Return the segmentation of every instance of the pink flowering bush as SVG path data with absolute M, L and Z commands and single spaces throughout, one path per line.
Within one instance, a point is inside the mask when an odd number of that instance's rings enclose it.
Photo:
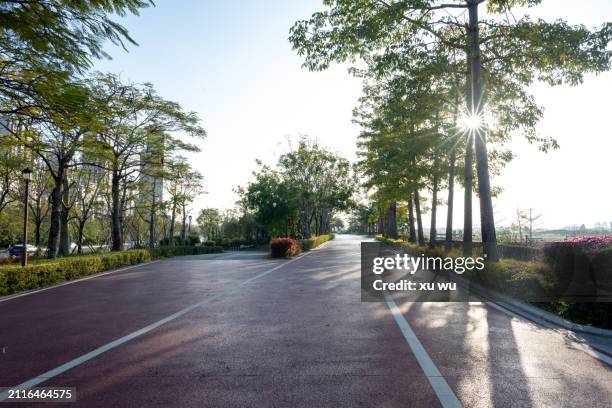
M 563 241 L 557 241 L 554 243 L 572 244 L 579 245 L 586 249 L 590 252 L 595 252 L 600 251 L 608 247 L 612 246 L 612 236 L 599 236 L 595 237 L 589 236 L 583 236 L 579 237 L 575 237 L 569 238 Z
M 542 248 L 544 259 L 556 258 L 559 256 L 563 256 L 563 254 L 581 252 L 581 253 L 593 255 L 606 250 L 612 248 L 612 236 L 602 236 L 596 237 L 582 236 L 580 237 L 574 237 L 559 241 L 555 241 L 544 244 Z

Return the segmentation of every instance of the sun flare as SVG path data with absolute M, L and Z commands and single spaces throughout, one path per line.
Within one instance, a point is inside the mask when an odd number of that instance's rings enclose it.
M 482 127 L 484 123 L 482 116 L 477 114 L 466 114 L 459 118 L 458 124 L 461 129 L 465 131 L 473 131 L 478 129 Z

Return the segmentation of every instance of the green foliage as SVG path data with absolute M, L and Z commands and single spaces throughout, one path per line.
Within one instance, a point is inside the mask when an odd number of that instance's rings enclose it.
M 5 114 L 38 117 L 47 110 L 61 111 L 66 109 L 71 110 L 69 106 L 79 99 L 73 92 L 64 92 L 73 80 L 75 73 L 82 73 L 91 66 L 91 59 L 110 57 L 102 50 L 106 40 L 124 47 L 128 43 L 136 44 L 122 25 L 112 20 L 111 16 L 124 16 L 128 14 L 138 14 L 139 9 L 146 7 L 153 2 L 141 0 L 116 0 L 112 1 L 100 0 L 58 0 L 54 1 L 33 0 L 29 1 L 0 1 L 0 48 L 1 52 L 0 69 L 3 74 L 0 79 L 0 110 Z
M 255 220 L 268 236 L 288 235 L 307 238 L 314 234 L 330 233 L 332 218 L 335 212 L 347 210 L 353 205 L 353 197 L 356 187 L 356 181 L 347 160 L 325 149 L 317 143 L 303 137 L 294 149 L 280 156 L 277 170 L 262 164 L 259 171 L 254 173 L 255 179 L 245 188 L 238 189 L 245 207 L 253 211 Z
M 592 303 L 582 303 L 556 302 L 555 303 L 535 304 L 545 309 L 575 323 L 593 326 L 605 329 L 612 329 L 612 303 L 608 302 Z
M 219 246 L 167 246 L 165 247 L 161 246 L 148 250 L 150 253 L 153 259 L 174 257 L 175 256 L 196 255 L 216 253 L 223 253 L 223 247 Z
M 591 270 L 593 274 L 593 277 L 599 287 L 606 290 L 612 290 L 612 248 L 607 248 L 594 255 L 591 260 Z
M 201 234 L 208 239 L 213 239 L 217 237 L 220 233 L 220 227 L 222 220 L 221 214 L 219 210 L 214 208 L 203 208 L 200 212 L 197 218 L 197 222 L 199 226 Z
M 188 235 L 187 238 L 187 243 L 185 243 L 189 246 L 195 246 L 199 244 L 200 242 L 200 237 L 197 235 Z
M 289 38 L 295 50 L 304 57 L 304 66 L 312 70 L 326 69 L 334 62 L 352 61 L 358 57 L 366 59 L 373 54 L 378 62 L 388 65 L 401 61 L 417 59 L 422 55 L 435 54 L 465 58 L 466 44 L 466 32 L 460 20 L 452 13 L 462 14 L 467 7 L 466 3 L 438 5 L 448 13 L 437 15 L 432 12 L 433 2 L 416 0 L 386 2 L 371 0 L 329 0 L 324 2 L 326 9 L 313 14 L 310 19 L 297 21 L 291 29 Z M 580 82 L 583 72 L 600 72 L 609 69 L 610 56 L 607 49 L 610 38 L 610 24 L 606 24 L 600 29 L 591 31 L 582 26 L 572 26 L 560 19 L 551 23 L 542 20 L 532 21 L 527 15 L 517 21 L 493 16 L 480 21 L 482 41 L 482 60 L 485 68 L 495 75 L 499 74 L 510 75 L 526 84 L 535 79 L 546 80 L 555 84 L 560 80 L 570 83 Z M 505 14 L 514 7 L 539 4 L 542 0 L 494 0 L 487 2 L 488 11 L 494 14 Z
M 392 245 L 409 245 L 404 240 L 400 239 L 395 239 L 387 237 L 384 236 L 379 234 L 375 236 L 375 239 L 382 242 Z M 412 245 L 408 248 L 413 249 Z
M 2 32 L 0 42 L 5 47 L 7 43 L 13 46 L 15 54 L 26 52 L 60 63 L 67 68 L 84 68 L 90 65 L 90 55 L 97 58 L 109 56 L 103 50 L 103 43 L 108 40 L 123 47 L 125 41 L 136 44 L 124 27 L 109 18 L 110 15 L 124 16 L 129 13 L 138 15 L 140 9 L 154 3 L 150 1 L 136 0 L 89 0 L 69 1 L 65 0 L 51 1 L 34 0 L 25 2 L 18 1 L 2 2 L 0 9 L 2 13 Z
M 305 252 L 315 248 L 326 242 L 335 238 L 335 234 L 331 233 L 332 234 L 326 234 L 312 237 L 309 239 L 302 239 L 302 248 Z

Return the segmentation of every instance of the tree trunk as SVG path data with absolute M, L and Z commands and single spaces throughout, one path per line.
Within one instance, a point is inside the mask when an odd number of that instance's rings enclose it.
M 425 245 L 425 241 L 424 237 L 422 221 L 420 206 L 420 199 L 419 195 L 418 190 L 414 192 L 415 209 L 416 213 L 417 225 L 418 240 L 418 244 L 422 246 Z
M 170 246 L 174 246 L 175 244 L 174 236 L 175 230 L 174 232 L 175 227 L 176 217 L 176 203 L 173 202 L 172 207 L 171 215 L 171 219 L 169 229 L 169 238 L 168 236 Z
M 57 257 L 58 245 L 58 241 L 60 230 L 60 223 L 62 208 L 62 199 L 63 177 L 63 173 L 58 172 L 57 177 L 54 177 L 55 185 L 51 193 L 50 199 L 51 205 L 50 225 L 49 229 L 48 242 L 47 246 L 48 246 L 47 256 L 49 259 Z
M 481 231 L 484 251 L 489 261 L 497 262 L 499 259 L 497 247 L 495 226 L 489 175 L 486 139 L 484 129 L 480 128 L 475 131 L 475 143 L 478 185 L 481 219 Z M 474 1 L 468 2 L 469 20 L 470 42 L 470 58 L 471 62 L 470 66 L 472 89 L 472 103 L 476 108 L 475 114 L 482 115 L 484 102 L 482 83 L 480 75 L 481 65 L 478 20 L 478 2 Z
M 182 237 L 183 245 L 187 245 L 187 219 L 186 206 L 184 202 L 182 205 Z
M 384 211 L 382 207 L 380 207 L 379 210 L 379 223 L 378 221 L 379 227 L 379 234 L 382 234 L 383 236 L 387 236 L 387 231 L 386 229 Z
M 111 184 L 111 228 L 112 250 L 115 251 L 119 251 L 123 250 L 123 240 L 121 222 L 121 210 L 120 187 L 120 178 L 117 170 L 113 169 Z
M 448 189 L 447 212 L 447 218 L 445 240 L 445 247 L 447 251 L 452 249 L 453 217 L 454 195 L 454 185 L 455 171 L 456 153 L 454 149 L 450 157 L 449 169 Z
M 156 195 L 157 191 L 157 178 L 153 176 L 152 194 L 152 198 L 150 210 L 149 221 L 149 247 L 154 249 L 155 245 L 155 221 L 156 213 L 157 199 Z
M 36 219 L 35 222 L 35 245 L 37 249 L 37 252 L 40 246 L 41 242 L 41 228 L 42 220 Z
M 471 256 L 473 248 L 472 241 L 473 230 L 472 227 L 472 194 L 473 172 L 472 164 L 473 160 L 473 139 L 472 135 L 468 135 L 465 157 L 464 182 L 465 186 L 464 197 L 464 219 L 463 242 L 463 252 L 464 256 Z
M 398 202 L 394 201 L 390 204 L 389 209 L 389 236 L 394 239 L 398 239 L 397 218 L 397 203 Z
M 304 204 L 302 204 L 302 208 L 300 220 L 302 237 L 306 239 L 310 238 L 311 236 L 311 229 L 309 217 L 309 212 L 308 205 Z
M 82 249 L 84 232 L 85 222 L 79 221 L 77 235 L 77 253 L 81 254 L 83 253 Z
M 414 214 L 413 201 L 412 197 L 408 197 L 408 213 L 409 235 L 409 242 L 414 243 L 416 243 L 417 238 L 416 240 L 415 219 Z
M 70 244 L 69 219 L 69 210 L 68 203 L 70 198 L 69 185 L 68 181 L 66 177 L 64 177 L 63 185 L 62 200 L 62 208 L 60 220 L 60 228 L 59 251 L 59 255 L 66 256 L 70 255 L 71 249 Z
M 429 245 L 432 247 L 435 246 L 436 242 L 437 234 L 436 228 L 437 228 L 436 222 L 437 212 L 437 200 L 439 184 L 439 177 L 437 173 L 437 160 L 434 160 L 434 172 L 433 181 L 432 204 L 431 212 L 430 235 Z

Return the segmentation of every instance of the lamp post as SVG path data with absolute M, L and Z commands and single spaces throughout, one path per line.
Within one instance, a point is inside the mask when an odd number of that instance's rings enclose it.
M 188 230 L 188 234 L 191 235 L 191 229 L 192 215 L 189 215 L 188 220 L 189 218 Z
M 23 251 L 21 255 L 21 265 L 26 267 L 27 261 L 27 241 L 28 213 L 29 187 L 29 183 L 31 178 L 32 171 L 28 168 L 22 169 L 22 176 L 25 183 L 24 206 L 24 212 L 23 235 Z

